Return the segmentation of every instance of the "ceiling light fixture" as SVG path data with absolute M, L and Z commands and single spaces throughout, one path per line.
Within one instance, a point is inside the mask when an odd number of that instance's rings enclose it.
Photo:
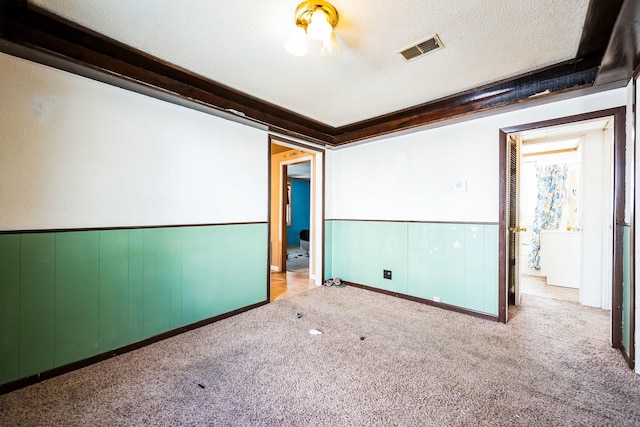
M 338 21 L 338 13 L 334 6 L 327 2 L 320 0 L 312 0 L 301 3 L 296 10 L 296 27 L 292 35 L 285 43 L 286 50 L 291 54 L 297 56 L 304 56 L 308 51 L 308 38 L 322 42 L 321 52 L 322 56 L 333 56 L 338 55 L 341 51 L 341 47 L 338 42 L 335 34 L 334 29 Z

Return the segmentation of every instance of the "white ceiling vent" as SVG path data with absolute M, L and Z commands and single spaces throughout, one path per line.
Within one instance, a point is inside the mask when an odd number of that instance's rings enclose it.
M 419 57 L 425 54 L 444 47 L 442 42 L 437 34 L 435 34 L 428 39 L 406 48 L 396 52 L 402 55 L 405 61 L 410 61 Z

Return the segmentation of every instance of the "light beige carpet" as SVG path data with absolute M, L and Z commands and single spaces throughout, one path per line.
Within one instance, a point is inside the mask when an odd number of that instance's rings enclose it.
M 100 363 L 0 397 L 0 426 L 45 426 L 190 425 L 239 426 L 286 425 L 312 426 L 373 425 L 430 426 L 605 426 L 640 425 L 640 380 L 625 364 L 620 354 L 608 346 L 609 313 L 567 302 L 524 296 L 523 307 L 515 311 L 513 320 L 507 326 L 359 289 L 319 287 L 299 296 L 277 302 Z M 321 330 L 323 335 L 309 335 L 309 329 Z

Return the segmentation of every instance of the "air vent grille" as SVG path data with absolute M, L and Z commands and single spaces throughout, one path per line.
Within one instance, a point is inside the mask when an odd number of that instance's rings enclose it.
M 428 39 L 411 46 L 397 52 L 402 55 L 405 60 L 408 61 L 415 59 L 425 54 L 444 47 L 438 35 L 434 34 L 433 36 Z

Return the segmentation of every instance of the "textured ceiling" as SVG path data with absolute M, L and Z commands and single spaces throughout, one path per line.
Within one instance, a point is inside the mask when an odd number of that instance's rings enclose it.
M 300 0 L 189 0 L 32 0 L 30 3 L 105 35 L 252 96 L 335 127 L 349 124 L 409 107 L 574 58 L 578 48 L 589 0 L 467 0 L 463 2 L 435 0 L 408 0 L 391 2 L 382 0 L 333 0 L 340 16 L 336 31 L 343 48 L 343 55 L 330 59 L 322 58 L 313 45 L 306 57 L 293 57 L 284 50 L 283 45 L 293 27 L 295 10 Z M 407 63 L 395 52 L 435 34 L 439 34 L 446 48 Z

